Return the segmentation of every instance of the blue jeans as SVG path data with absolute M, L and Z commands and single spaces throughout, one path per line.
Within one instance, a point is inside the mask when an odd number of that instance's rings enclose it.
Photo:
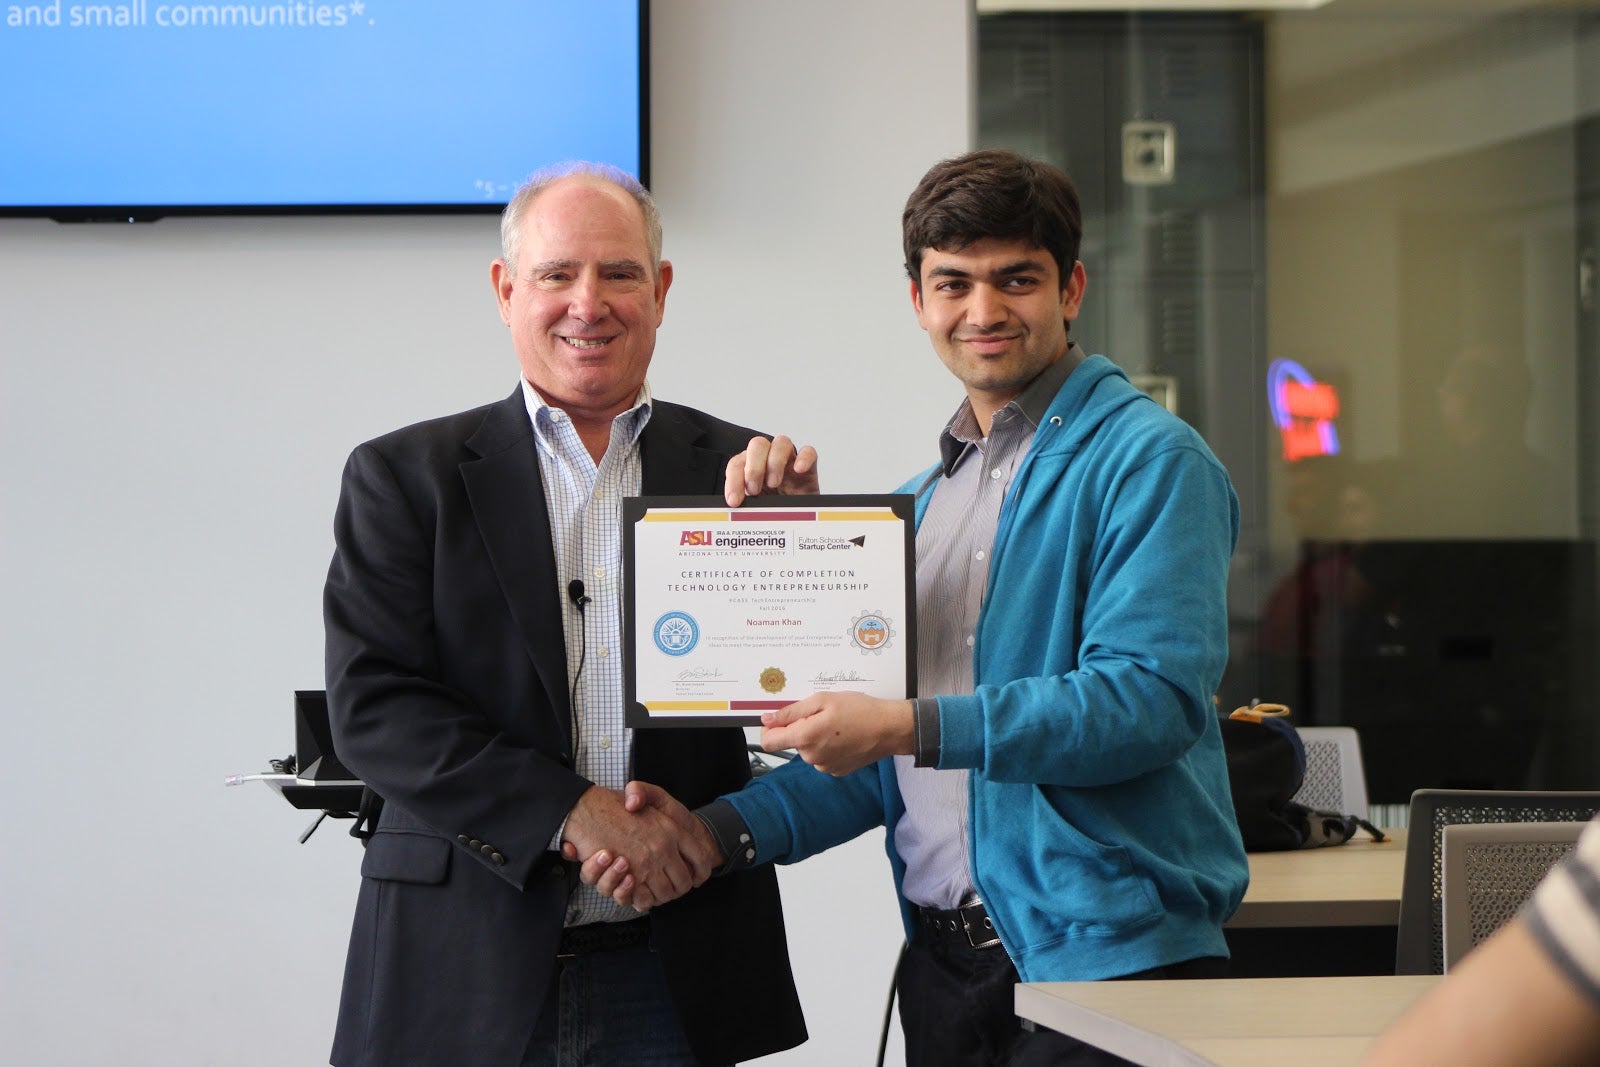
M 645 943 L 560 959 L 523 1063 L 525 1067 L 705 1067 L 691 1052 L 668 991 L 660 959 Z

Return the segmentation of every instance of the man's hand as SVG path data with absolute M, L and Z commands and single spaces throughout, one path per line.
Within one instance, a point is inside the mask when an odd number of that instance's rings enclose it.
M 856 691 L 816 693 L 776 711 L 763 713 L 762 747 L 771 752 L 791 748 L 816 769 L 835 776 L 845 775 L 891 754 L 915 755 L 914 707 L 912 701 L 877 698 Z
M 630 800 L 627 794 L 593 786 L 584 793 L 567 818 L 562 854 L 584 862 L 583 872 L 595 871 L 595 879 L 583 878 L 609 896 L 642 912 L 680 896 L 707 880 L 723 858 L 703 825 L 667 792 L 646 783 L 630 783 L 628 789 L 638 795 Z
M 667 817 L 683 836 L 685 846 L 694 850 L 697 855 L 711 856 L 711 871 L 721 865 L 725 858 L 705 825 L 667 792 L 650 783 L 633 781 L 627 784 L 623 793 L 625 810 L 631 813 L 652 811 Z M 631 873 L 632 867 L 627 858 L 609 849 L 601 849 L 586 859 L 580 868 L 580 878 L 586 884 L 594 886 L 602 895 L 610 896 L 620 904 L 633 906 L 641 911 L 674 898 L 661 898 L 652 893 L 646 898 Z M 694 884 L 703 884 L 704 877 Z
M 726 470 L 725 497 L 729 507 L 738 507 L 748 495 L 814 495 L 820 491 L 817 473 L 817 453 L 810 444 L 797 450 L 791 438 L 781 435 L 771 441 L 759 436 L 752 438 L 746 450 L 730 460 Z

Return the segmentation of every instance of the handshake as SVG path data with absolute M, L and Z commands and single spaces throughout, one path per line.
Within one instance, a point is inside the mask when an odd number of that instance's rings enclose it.
M 620 793 L 594 785 L 581 796 L 567 819 L 562 848 L 565 859 L 581 862 L 581 880 L 619 903 L 641 911 L 671 901 L 705 882 L 726 858 L 707 827 L 680 803 L 656 785 L 634 781 Z M 843 776 L 889 755 L 915 753 L 915 715 L 911 700 L 877 698 L 854 691 L 815 693 L 783 708 L 763 713 L 762 747 L 773 752 L 789 749 L 816 770 L 834 776 Z
M 647 782 L 629 782 L 622 793 L 592 785 L 579 799 L 567 819 L 562 845 L 563 856 L 570 861 L 581 861 L 581 881 L 621 904 L 642 912 L 675 899 L 704 883 L 724 860 L 721 850 L 705 824 L 663 789 Z

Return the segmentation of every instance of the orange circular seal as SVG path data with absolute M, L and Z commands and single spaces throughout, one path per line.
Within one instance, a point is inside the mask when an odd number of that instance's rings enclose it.
M 783 671 L 775 667 L 768 667 L 761 672 L 759 680 L 761 687 L 766 692 L 775 694 L 782 691 L 786 684 L 786 677 Z

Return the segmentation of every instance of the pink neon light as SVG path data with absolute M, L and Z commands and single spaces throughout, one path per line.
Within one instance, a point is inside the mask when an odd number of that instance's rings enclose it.
M 1318 381 L 1299 364 L 1291 360 L 1279 359 L 1271 363 L 1266 381 L 1270 414 L 1280 431 L 1283 459 L 1292 463 L 1312 455 L 1335 455 L 1341 450 L 1334 420 L 1340 412 L 1340 400 L 1337 391 L 1330 385 Z

